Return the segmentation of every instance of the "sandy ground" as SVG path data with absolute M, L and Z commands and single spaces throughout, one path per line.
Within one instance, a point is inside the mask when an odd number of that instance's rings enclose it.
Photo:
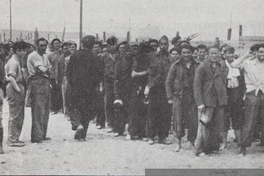
M 249 151 L 249 155 L 243 156 L 236 154 L 238 150 L 235 143 L 231 142 L 228 146 L 228 150 L 212 155 L 200 157 L 194 157 L 193 150 L 189 147 L 189 143 L 184 138 L 183 149 L 178 153 L 174 152 L 175 142 L 172 136 L 168 138 L 174 143 L 168 146 L 157 144 L 150 146 L 145 142 L 137 140 L 131 141 L 127 141 L 123 137 L 115 137 L 111 134 L 106 133 L 106 129 L 99 130 L 95 128 L 95 124 L 91 123 L 88 132 L 87 141 L 83 142 L 73 141 L 74 133 L 71 129 L 70 122 L 65 118 L 63 114 L 51 115 L 49 123 L 48 135 L 53 140 L 39 144 L 34 144 L 30 143 L 31 119 L 30 108 L 26 108 L 26 114 L 21 139 L 28 144 L 22 148 L 14 148 L 6 146 L 8 117 L 8 108 L 5 101 L 3 123 L 5 127 L 4 144 L 5 155 L 0 155 L 0 174 L 79 174 L 99 174 L 108 175 L 106 174 L 144 175 L 146 168 L 264 168 L 263 160 L 264 156 L 264 148 L 253 146 Z M 233 132 L 230 130 L 229 141 L 233 141 Z

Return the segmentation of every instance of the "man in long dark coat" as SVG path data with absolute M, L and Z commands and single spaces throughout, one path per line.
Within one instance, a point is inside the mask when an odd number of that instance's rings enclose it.
M 96 55 L 92 53 L 92 49 L 95 39 L 93 36 L 85 36 L 82 41 L 83 50 L 77 51 L 72 55 L 69 63 L 67 69 L 68 86 L 67 93 L 67 98 L 66 105 L 69 109 L 70 113 L 70 118 L 72 125 L 72 130 L 76 130 L 74 139 L 84 141 L 86 137 L 87 132 L 89 123 L 93 118 L 95 113 L 95 95 L 96 87 L 99 82 L 97 81 L 98 75 L 98 65 Z

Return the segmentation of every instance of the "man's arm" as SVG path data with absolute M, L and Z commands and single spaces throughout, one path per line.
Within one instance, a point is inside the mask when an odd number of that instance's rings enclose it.
M 118 61 L 115 66 L 114 81 L 114 92 L 116 99 L 120 99 L 120 92 L 119 87 L 120 81 L 119 83 L 120 79 L 119 81 L 120 73 L 120 67 L 119 69 L 120 65 L 120 61 Z
M 169 72 L 168 73 L 168 77 L 167 75 L 166 82 L 165 81 L 166 88 L 167 98 L 169 103 L 172 103 L 173 91 L 173 86 L 174 80 L 176 76 L 176 72 L 175 65 L 174 63 L 170 68 Z
M 243 55 L 245 56 L 240 57 L 232 62 L 231 65 L 232 67 L 237 68 L 243 68 L 243 65 L 244 61 L 250 58 L 253 58 L 253 55 L 248 53 L 247 51 L 247 54 Z
M 21 91 L 18 85 L 17 84 L 16 79 L 15 79 L 17 75 L 16 72 L 17 74 L 18 65 L 15 63 L 11 63 L 9 62 L 7 66 L 8 66 L 8 70 L 6 79 L 17 92 L 20 92 Z
M 198 108 L 200 106 L 204 106 L 204 104 L 202 95 L 203 79 L 204 75 L 203 74 L 203 70 L 201 66 L 197 66 L 199 67 L 196 69 L 194 81 L 194 87 L 193 85 L 194 93 L 194 97 Z

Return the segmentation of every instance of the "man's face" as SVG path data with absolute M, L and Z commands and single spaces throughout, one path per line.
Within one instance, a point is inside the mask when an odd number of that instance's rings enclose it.
M 224 56 L 226 52 L 226 47 L 223 47 L 221 51 L 221 55 Z
M 39 41 L 37 48 L 38 52 L 41 54 L 45 54 L 47 47 L 47 42 L 45 41 Z
M 219 59 L 219 49 L 215 48 L 211 48 L 208 53 L 208 57 L 211 62 L 213 62 L 213 63 L 218 61 Z
M 16 53 L 22 60 L 26 55 L 27 53 L 25 48 L 24 50 L 19 50 L 21 51 L 17 50 Z
M 167 51 L 169 46 L 168 41 L 164 39 L 163 38 L 160 42 L 159 46 L 161 51 Z
M 60 48 L 60 42 L 56 40 L 57 41 L 53 42 L 53 47 L 56 51 L 57 50 Z
M 151 47 L 153 51 L 157 51 L 158 45 L 156 42 L 151 42 L 150 44 L 150 48 Z
M 124 54 L 125 52 L 125 45 L 123 44 L 119 46 L 119 52 L 120 54 Z
M 139 51 L 139 50 L 138 46 L 132 46 L 131 49 L 131 51 L 133 55 L 137 55 Z
M 198 49 L 198 53 L 197 54 L 200 59 L 205 59 L 205 58 L 207 54 L 207 53 L 206 49 Z
M 74 53 L 76 50 L 76 46 L 73 44 L 69 46 L 69 50 L 71 54 L 75 54 Z
M 235 54 L 233 52 L 227 51 L 226 50 L 225 57 L 229 63 L 232 63 L 235 59 Z
M 62 49 L 64 53 L 68 51 L 68 46 L 66 45 L 65 46 L 64 45 Z
M 103 55 L 107 54 L 108 52 L 108 48 L 106 47 L 105 46 L 102 50 Z
M 192 57 L 192 51 L 189 49 L 183 48 L 181 52 L 181 56 L 184 61 L 189 61 Z
M 172 57 L 176 59 L 178 59 L 180 56 L 177 51 L 172 51 L 171 54 Z
M 95 44 L 93 47 L 93 51 L 96 55 L 97 54 L 101 53 L 101 48 L 99 44 Z
M 260 62 L 263 62 L 264 60 L 264 47 L 260 47 L 257 53 L 257 57 Z

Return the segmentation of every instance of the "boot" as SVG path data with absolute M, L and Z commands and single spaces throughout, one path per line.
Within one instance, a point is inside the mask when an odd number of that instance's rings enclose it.
M 180 151 L 181 147 L 181 138 L 176 138 L 176 146 L 175 151 L 178 152 Z
M 3 147 L 2 142 L 3 144 L 3 128 L 0 128 L 0 154 L 4 154 Z
M 221 133 L 223 134 L 221 135 L 223 140 L 223 144 L 220 148 L 220 150 L 225 150 L 227 146 L 227 138 L 228 132 L 226 131 Z
M 238 130 L 234 130 L 234 132 L 236 140 L 238 146 L 240 146 L 241 140 L 241 130 L 240 129 Z

